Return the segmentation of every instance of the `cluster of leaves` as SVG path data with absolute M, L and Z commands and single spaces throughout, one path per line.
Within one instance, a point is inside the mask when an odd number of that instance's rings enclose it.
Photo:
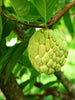
M 35 82 L 42 82 L 47 83 L 41 90 L 37 88 L 38 92 L 35 93 L 39 93 L 40 93 L 44 91 L 45 88 L 51 86 L 56 89 L 59 83 L 54 75 L 50 76 L 40 75 L 33 67 L 30 62 L 28 57 L 27 48 L 28 42 L 30 38 L 35 31 L 35 28 L 31 28 L 21 25 L 20 26 L 22 27 L 26 34 L 23 34 L 22 37 L 26 38 L 25 39 L 23 42 L 17 40 L 16 44 L 13 46 L 9 46 L 9 47 L 6 45 L 8 41 L 8 39 L 13 39 L 13 38 L 18 36 L 13 34 L 16 33 L 12 30 L 17 26 L 18 23 L 10 20 L 0 14 L 0 76 L 3 69 L 5 66 L 6 68 L 6 72 L 5 83 L 6 83 L 9 76 L 12 71 L 24 93 L 27 94 L 33 93 L 35 92 L 31 92 L 37 89 L 34 87 L 33 89 L 33 87 Z M 46 26 L 46 23 L 61 9 L 68 3 L 72 1 L 70 0 L 35 0 L 6 0 L 3 2 L 0 0 L 0 13 L 1 11 L 3 12 L 10 16 L 11 16 L 17 19 L 18 20 L 29 23 L 34 23 L 38 25 L 43 24 Z M 71 35 L 73 38 L 75 35 L 75 16 L 74 16 L 72 20 L 71 15 L 74 12 L 75 8 L 74 6 L 69 12 L 67 12 L 63 18 L 63 20 Z M 56 27 L 60 24 L 62 23 L 58 22 L 55 26 Z M 1 8 L 1 5 L 2 7 L 4 3 L 4 9 Z M 40 77 L 42 77 L 42 81 L 41 81 Z M 18 35 L 22 36 L 21 35 L 22 33 Z M 57 89 L 60 90 L 60 87 Z M 51 85 L 51 81 L 53 81 L 52 83 Z M 63 91 L 65 90 L 63 87 Z M 34 100 L 34 99 L 35 98 L 31 99 Z M 49 96 L 48 99 L 50 98 Z M 46 82 L 45 80 L 46 78 Z M 47 98 L 45 99 L 47 100 Z

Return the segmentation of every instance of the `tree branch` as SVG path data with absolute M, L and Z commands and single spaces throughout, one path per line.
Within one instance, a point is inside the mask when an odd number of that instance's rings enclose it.
M 4 83 L 6 73 L 6 69 L 4 69 L 0 78 L 0 87 L 1 89 L 5 95 L 7 99 L 8 100 L 26 100 L 25 97 L 20 88 L 16 81 L 15 76 L 14 78 L 13 74 L 10 75 L 8 80 L 5 86 Z
M 75 5 L 75 0 L 69 4 L 55 15 L 47 24 L 47 27 L 52 27 L 56 22 L 60 20 L 60 19 L 69 9 Z M 17 19 L 13 18 L 2 12 L 0 14 L 6 17 L 11 20 L 20 24 L 22 24 L 26 26 L 40 28 L 45 28 L 45 26 L 44 25 L 40 25 L 30 24 L 20 21 L 17 21 Z
M 59 20 L 69 9 L 75 5 L 75 0 L 66 6 L 64 7 L 66 8 L 64 8 L 55 15 L 48 23 L 48 27 L 50 27 L 56 23 L 58 20 L 59 22 Z
M 67 79 L 63 73 L 63 72 L 60 71 L 60 72 L 55 73 L 55 74 L 59 80 L 61 80 L 63 85 L 64 85 L 67 90 L 68 92 L 69 90 L 69 94 L 75 98 L 75 85 L 72 85 L 68 79 Z
M 74 99 L 70 96 L 68 95 L 70 94 L 62 93 L 56 90 L 51 88 L 49 88 L 45 89 L 45 90 L 48 95 L 51 94 L 56 97 L 59 97 L 63 99 L 64 100 L 72 100 Z
M 72 100 L 74 99 L 70 96 L 68 95 L 70 94 L 62 93 L 56 90 L 49 87 L 50 88 L 46 88 L 45 91 L 45 93 L 41 95 L 36 95 L 40 97 L 39 98 L 38 100 L 42 100 L 40 99 L 44 97 L 44 96 L 53 95 L 55 97 L 59 97 L 65 100 Z M 41 83 L 35 83 L 35 87 L 36 86 L 40 88 L 42 85 Z M 35 96 L 34 94 L 33 96 Z

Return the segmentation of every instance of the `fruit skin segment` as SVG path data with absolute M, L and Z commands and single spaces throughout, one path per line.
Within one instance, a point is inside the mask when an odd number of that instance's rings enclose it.
M 36 31 L 30 39 L 29 41 L 28 48 L 28 52 L 29 58 L 33 66 L 38 72 L 48 74 L 46 75 L 53 74 L 55 72 L 56 72 L 60 71 L 62 66 L 65 64 L 67 56 L 68 56 L 68 52 L 67 45 L 64 34 L 60 31 L 56 29 L 55 30 L 47 29 L 41 29 L 37 31 Z

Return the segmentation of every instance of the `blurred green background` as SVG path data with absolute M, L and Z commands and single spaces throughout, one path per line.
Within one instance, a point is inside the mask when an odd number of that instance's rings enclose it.
M 26 49 L 22 56 L 14 68 L 12 72 L 13 72 L 14 76 L 15 76 L 18 83 L 22 89 L 25 95 L 28 94 L 40 94 L 44 93 L 44 90 L 39 91 L 41 90 L 33 85 L 35 84 L 33 83 L 37 82 L 41 82 L 43 84 L 47 84 L 47 86 L 45 86 L 45 88 L 49 86 L 54 88 L 55 89 L 59 91 L 67 93 L 65 92 L 67 92 L 63 85 L 62 85 L 60 81 L 57 81 L 57 77 L 56 76 L 52 74 L 53 75 L 48 75 L 40 74 L 34 69 L 29 60 L 28 55 L 27 49 Z M 66 41 L 67 41 L 68 51 L 69 49 L 68 57 L 66 61 L 66 64 L 62 67 L 62 71 L 68 79 L 73 84 L 75 84 L 75 7 L 72 7 L 61 19 L 61 20 L 56 23 L 52 28 L 54 29 L 57 28 L 57 29 L 62 31 L 65 35 Z M 21 42 L 22 41 L 18 40 L 17 35 L 13 32 L 15 31 L 11 31 L 9 35 L 5 37 L 7 47 L 10 47 Z M 59 6 L 58 7 L 56 6 L 57 10 L 58 11 L 53 13 L 55 14 L 56 13 L 63 8 L 64 6 L 74 0 L 58 0 L 59 2 L 58 1 Z M 63 99 L 57 98 L 55 98 L 51 95 L 45 97 L 41 100 L 61 100 Z M 37 100 L 38 97 L 30 97 L 32 98 L 27 97 L 26 96 L 27 100 Z M 8 7 L 11 5 L 9 0 L 6 0 L 5 4 L 7 8 Z M 29 28 L 25 27 L 23 27 L 27 30 L 25 31 L 29 31 Z M 2 96 L 0 94 L 0 100 L 3 100 Z M 25 20 L 23 19 L 19 18 L 21 19 L 19 20 Z M 37 30 L 36 28 L 34 31 Z

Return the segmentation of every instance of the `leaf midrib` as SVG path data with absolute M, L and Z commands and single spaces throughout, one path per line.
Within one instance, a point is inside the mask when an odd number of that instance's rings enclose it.
M 45 27 L 46 25 L 46 1 L 44 0 L 44 4 L 45 14 L 44 12 L 45 16 Z

